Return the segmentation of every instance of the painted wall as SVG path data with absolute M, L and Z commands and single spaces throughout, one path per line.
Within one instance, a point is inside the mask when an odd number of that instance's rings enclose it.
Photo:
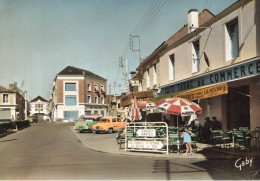
M 259 35 L 256 33 L 259 26 L 259 18 L 254 17 L 258 13 L 259 15 L 259 9 L 255 13 L 255 1 L 251 1 L 245 4 L 238 3 L 224 11 L 215 18 L 214 23 L 209 26 L 212 28 L 207 28 L 199 34 L 194 33 L 194 37 L 189 35 L 183 38 L 182 42 L 174 45 L 163 52 L 161 54 L 157 68 L 158 70 L 157 79 L 158 85 L 163 86 L 189 78 L 203 74 L 211 71 L 238 63 L 257 56 L 260 54 L 257 46 L 260 42 Z M 226 42 L 229 41 L 226 27 L 226 23 L 228 23 L 238 17 L 239 43 L 239 56 L 233 60 L 229 60 L 227 56 L 228 55 Z M 192 56 L 193 42 L 199 40 L 200 52 L 200 71 L 196 73 L 192 73 L 192 64 L 193 58 Z M 171 54 L 175 54 L 175 80 L 169 80 L 169 57 Z M 145 69 L 149 68 L 150 88 L 152 87 L 153 78 L 152 73 L 153 73 L 152 68 L 153 63 L 151 61 Z M 147 72 L 145 72 L 142 82 L 143 87 L 143 91 L 147 91 Z M 210 65 L 208 68 L 203 55 L 204 50 L 209 58 Z

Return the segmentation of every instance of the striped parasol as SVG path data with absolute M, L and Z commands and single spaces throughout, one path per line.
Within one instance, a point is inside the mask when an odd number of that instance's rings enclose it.
M 132 105 L 131 112 L 131 116 L 130 114 L 132 121 L 138 120 L 141 120 L 142 118 L 138 105 L 137 99 L 138 98 L 134 97 L 134 101 Z
M 188 100 L 181 98 L 168 98 L 157 102 L 156 104 L 159 110 L 159 111 L 164 112 L 167 114 L 177 115 L 184 116 L 189 116 L 193 114 L 197 114 L 198 115 L 202 113 L 202 110 L 199 105 L 189 100 Z

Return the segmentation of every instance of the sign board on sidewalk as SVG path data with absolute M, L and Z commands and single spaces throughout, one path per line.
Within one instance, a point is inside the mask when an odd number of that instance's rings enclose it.
M 155 137 L 156 135 L 156 129 L 138 129 L 137 131 L 137 135 L 141 137 Z
M 141 148 L 150 149 L 162 149 L 163 145 L 161 141 L 135 141 L 129 140 L 128 143 L 128 148 L 136 148 L 143 149 Z
M 128 123 L 125 128 L 125 132 L 128 134 L 125 134 L 125 151 L 139 151 L 152 152 L 156 152 L 169 153 L 168 136 L 168 125 L 164 122 L 136 122 L 132 123 Z

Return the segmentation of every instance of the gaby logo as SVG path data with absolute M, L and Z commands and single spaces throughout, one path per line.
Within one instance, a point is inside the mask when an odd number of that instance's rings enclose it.
M 245 160 L 242 160 L 242 158 L 238 158 L 235 163 L 235 166 L 237 169 L 238 167 L 241 172 L 242 168 L 243 167 L 249 165 L 251 167 L 253 162 L 253 158 L 251 158 L 251 159 L 246 157 Z

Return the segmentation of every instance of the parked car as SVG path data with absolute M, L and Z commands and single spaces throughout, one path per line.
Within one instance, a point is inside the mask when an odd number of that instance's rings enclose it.
M 80 133 L 85 132 L 91 132 L 92 130 L 93 125 L 97 124 L 100 120 L 103 117 L 101 115 L 97 116 L 81 116 L 79 120 L 80 121 L 74 124 L 74 129 Z
M 124 129 L 127 123 L 127 121 L 123 122 L 122 122 L 116 117 L 103 117 L 105 118 L 101 118 L 100 122 L 96 124 L 92 127 L 92 131 L 95 133 L 98 133 L 103 132 L 111 134 L 111 133 L 119 131 Z
M 28 116 L 27 119 L 28 119 L 30 123 L 37 123 L 38 121 L 38 116 L 36 115 L 32 115 L 34 116 Z

